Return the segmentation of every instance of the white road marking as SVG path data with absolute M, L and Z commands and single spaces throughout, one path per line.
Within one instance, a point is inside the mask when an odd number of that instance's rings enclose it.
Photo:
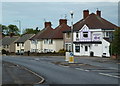
M 79 69 L 81 68 L 75 68 L 75 69 L 83 71 L 89 72 L 89 70 Z
M 61 65 L 61 67 L 65 67 L 68 68 L 70 66 L 65 66 Z
M 112 77 L 119 78 L 120 78 L 119 76 L 116 76 L 104 73 L 99 73 L 99 74 Z

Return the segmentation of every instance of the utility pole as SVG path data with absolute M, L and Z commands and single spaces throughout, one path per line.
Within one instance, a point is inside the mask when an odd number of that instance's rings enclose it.
M 17 23 L 18 21 L 20 32 L 20 37 L 22 34 L 21 23 L 21 21 L 20 20 L 16 20 Z M 20 56 L 21 54 L 21 49 L 22 43 L 20 43 Z

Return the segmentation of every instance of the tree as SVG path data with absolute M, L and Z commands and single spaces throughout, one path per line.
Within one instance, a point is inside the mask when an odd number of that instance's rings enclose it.
M 9 32 L 10 35 L 11 33 L 17 35 L 19 35 L 19 31 L 20 32 L 17 26 L 16 25 L 12 25 L 12 24 L 8 26 Z
M 117 58 L 120 58 L 120 28 L 119 28 L 117 29 L 116 29 L 114 33 L 114 37 L 112 45 L 112 50 L 113 54 L 117 56 Z
M 35 34 L 39 32 L 41 30 L 38 30 L 38 26 L 35 30 L 32 28 L 28 28 L 24 30 L 24 34 Z
M 0 24 L 1 30 L 3 35 L 9 35 L 8 32 L 9 34 L 9 30 L 7 26 Z

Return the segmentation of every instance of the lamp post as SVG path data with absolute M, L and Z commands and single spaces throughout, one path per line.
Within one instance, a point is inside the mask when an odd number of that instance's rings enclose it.
M 73 11 L 70 11 L 71 17 L 71 51 L 73 54 Z
M 73 11 L 70 11 L 71 17 L 71 50 L 69 59 L 69 63 L 74 63 L 74 59 L 73 50 Z
M 18 21 L 20 32 L 20 36 L 22 34 L 21 23 L 21 21 L 20 20 L 16 20 L 17 23 Z
M 21 21 L 19 20 L 15 20 L 15 22 L 18 22 L 20 31 L 20 35 L 22 35 L 21 25 Z M 20 56 L 21 54 L 21 47 L 22 43 L 20 43 Z

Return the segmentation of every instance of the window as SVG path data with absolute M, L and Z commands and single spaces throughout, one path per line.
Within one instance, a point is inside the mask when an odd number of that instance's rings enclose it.
M 6 45 L 7 48 L 10 48 L 8 47 L 10 46 Z
M 76 34 L 76 38 L 80 37 L 79 36 L 77 31 Z
M 106 37 L 108 37 L 109 36 L 109 32 L 106 32 Z
M 48 44 L 48 39 L 45 39 L 44 42 L 44 44 Z
M 22 46 L 24 46 L 24 43 L 22 43 Z
M 66 38 L 70 38 L 70 32 L 69 32 L 67 33 L 66 34 Z
M 53 40 L 51 39 L 49 39 L 49 44 L 53 44 Z
M 75 52 L 80 52 L 80 47 L 81 46 L 77 45 L 75 47 Z
M 66 51 L 68 51 L 68 44 L 66 44 Z
M 19 46 L 19 43 L 17 43 L 17 46 Z
M 89 47 L 85 46 L 85 51 L 88 51 L 88 48 Z
M 88 32 L 83 32 L 83 37 L 87 38 L 88 36 Z

